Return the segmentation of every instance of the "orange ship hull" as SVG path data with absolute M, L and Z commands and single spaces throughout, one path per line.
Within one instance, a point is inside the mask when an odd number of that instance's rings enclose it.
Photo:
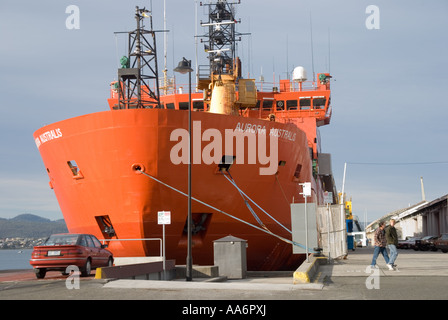
M 50 185 L 56 195 L 69 231 L 95 234 L 98 238 L 129 239 L 162 238 L 162 226 L 157 224 L 157 211 L 171 211 L 171 224 L 166 226 L 166 259 L 175 259 L 177 264 L 184 264 L 187 253 L 187 234 L 185 228 L 187 217 L 187 197 L 166 186 L 187 193 L 187 164 L 173 164 L 170 154 L 177 141 L 170 141 L 171 132 L 179 128 L 188 129 L 188 111 L 159 109 L 129 109 L 94 113 L 51 124 L 36 131 L 34 137 L 50 179 Z M 240 163 L 234 163 L 229 170 L 234 181 L 243 192 L 279 222 L 290 230 L 291 226 L 290 203 L 304 201 L 297 183 L 313 181 L 313 195 L 308 201 L 321 202 L 323 190 L 313 176 L 309 147 L 306 134 L 294 125 L 251 118 L 198 112 L 192 112 L 192 121 L 201 124 L 201 133 L 210 128 L 219 130 L 224 138 L 225 129 L 254 127 L 265 128 L 267 133 L 276 128 L 287 133 L 278 137 L 278 173 L 271 175 L 259 175 L 259 169 L 267 165 Z M 295 268 L 305 259 L 303 255 L 293 254 L 291 244 L 234 219 L 203 204 L 192 200 L 192 217 L 197 227 L 193 233 L 193 264 L 213 264 L 213 241 L 231 235 L 247 240 L 247 264 L 249 270 L 282 270 Z M 226 178 L 215 163 L 209 164 L 192 162 L 192 197 L 245 221 L 259 226 L 238 190 Z M 110 241 L 109 246 L 115 257 L 156 256 L 160 254 L 158 242 L 143 241 Z M 290 240 L 292 235 L 258 209 L 253 207 L 263 224 L 273 233 Z M 113 226 L 114 234 L 108 235 L 104 227 L 104 222 Z M 193 144 L 198 141 L 203 149 L 208 143 L 197 139 L 193 136 Z M 166 184 L 158 182 L 146 175 L 153 177 Z

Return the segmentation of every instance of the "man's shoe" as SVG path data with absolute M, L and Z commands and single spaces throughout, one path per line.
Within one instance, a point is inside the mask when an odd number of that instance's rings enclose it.
M 391 264 L 387 264 L 389 270 L 394 270 L 393 266 Z

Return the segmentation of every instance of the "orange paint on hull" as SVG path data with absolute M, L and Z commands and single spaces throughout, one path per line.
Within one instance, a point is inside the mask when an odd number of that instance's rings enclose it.
M 184 264 L 186 256 L 186 233 L 184 229 L 187 217 L 187 198 L 167 187 L 136 171 L 137 165 L 146 173 L 187 194 L 187 164 L 174 165 L 170 158 L 170 151 L 178 142 L 169 140 L 173 130 L 188 127 L 188 111 L 157 109 L 135 109 L 99 112 L 78 117 L 51 124 L 36 131 L 34 135 L 52 186 L 70 232 L 92 233 L 99 238 L 107 238 L 98 217 L 108 216 L 116 234 L 112 239 L 162 238 L 162 226 L 157 224 L 157 211 L 171 211 L 171 224 L 166 226 L 166 249 L 167 259 L 176 259 L 176 264 Z M 234 163 L 229 172 L 238 186 L 253 200 L 287 228 L 291 228 L 290 203 L 304 201 L 297 183 L 313 181 L 313 197 L 307 201 L 319 202 L 323 195 L 319 181 L 314 181 L 307 135 L 295 125 L 243 117 L 213 114 L 205 112 L 192 112 L 192 121 L 200 121 L 202 131 L 211 128 L 219 130 L 224 138 L 225 129 L 234 129 L 239 125 L 259 125 L 266 128 L 268 133 L 272 129 L 286 130 L 291 133 L 288 138 L 280 137 L 278 141 L 278 161 L 285 161 L 285 166 L 279 166 L 276 175 L 259 175 L 259 168 L 266 165 Z M 204 222 L 193 236 L 193 264 L 213 264 L 213 241 L 231 234 L 248 241 L 247 256 L 248 270 L 278 270 L 295 268 L 304 259 L 303 255 L 292 255 L 292 245 L 235 220 L 192 200 L 192 213 L 196 223 Z M 238 191 L 218 170 L 218 164 L 192 164 L 192 196 L 212 206 L 258 226 Z M 143 241 L 113 241 L 108 244 L 115 257 L 126 256 L 159 256 L 159 243 Z M 253 205 L 256 213 L 270 231 L 288 239 L 292 236 Z M 297 180 L 294 175 L 299 163 L 301 167 L 300 175 Z M 209 143 L 202 141 L 202 148 Z

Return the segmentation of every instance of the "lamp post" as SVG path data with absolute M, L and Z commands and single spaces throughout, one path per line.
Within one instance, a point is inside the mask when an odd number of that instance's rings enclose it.
M 191 73 L 193 70 L 191 67 L 191 61 L 184 58 L 179 63 L 177 67 L 173 70 L 182 74 L 189 73 L 189 97 L 188 120 L 189 144 L 189 151 L 188 174 L 188 205 L 187 228 L 187 247 L 186 270 L 186 281 L 192 281 L 192 231 L 191 227 L 192 225 L 191 202 L 191 174 L 192 152 L 192 143 L 191 120 Z

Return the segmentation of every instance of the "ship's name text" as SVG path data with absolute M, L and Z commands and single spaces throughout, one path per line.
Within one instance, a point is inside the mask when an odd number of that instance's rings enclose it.
M 235 128 L 235 131 L 238 131 L 246 133 L 251 133 L 266 134 L 266 126 L 258 125 L 257 124 L 245 123 L 238 122 Z M 296 139 L 296 133 L 293 132 L 288 130 L 283 129 L 271 128 L 269 131 L 269 135 L 288 140 L 293 141 L 297 140 Z
M 60 128 L 56 128 L 58 129 L 53 129 L 45 132 L 41 134 L 37 137 L 35 139 L 36 146 L 39 148 L 42 144 L 52 140 L 57 139 L 62 137 L 62 132 Z

